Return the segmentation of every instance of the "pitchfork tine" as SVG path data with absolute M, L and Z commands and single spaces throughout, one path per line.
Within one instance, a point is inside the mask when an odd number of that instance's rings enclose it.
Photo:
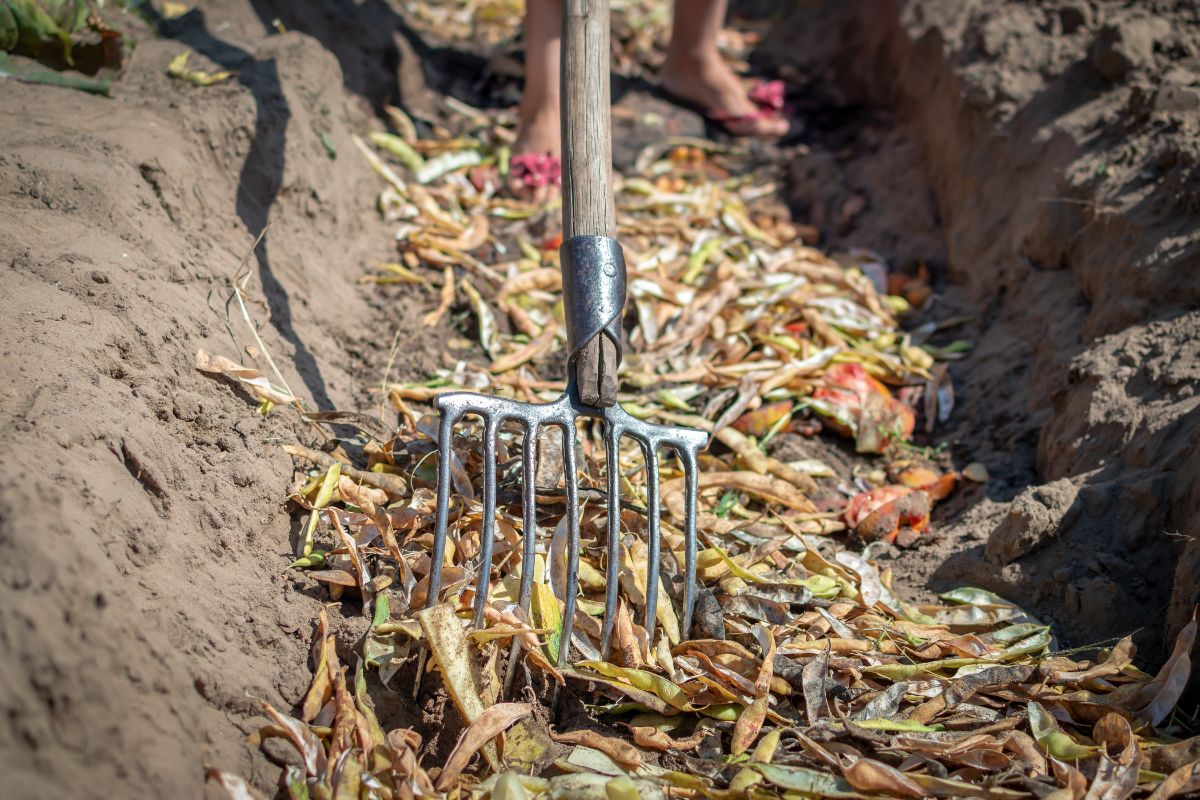
M 687 639 L 690 633 L 695 603 L 697 543 L 697 494 L 698 482 L 696 456 L 694 451 L 685 447 L 677 447 L 676 452 L 682 464 L 685 476 L 685 568 L 684 619 L 681 633 L 682 639 Z
M 474 624 L 477 628 L 482 626 L 490 581 L 494 538 L 497 488 L 496 469 L 496 441 L 500 417 L 496 414 L 485 414 L 484 448 L 484 507 L 480 543 L 479 574 L 476 583 L 476 594 L 474 610 Z
M 605 442 L 607 485 L 607 516 L 608 562 L 606 584 L 605 614 L 603 623 L 601 652 L 607 661 L 610 657 L 611 639 L 618 599 L 619 579 L 621 568 L 620 529 L 620 488 L 619 447 L 621 430 L 611 423 L 606 423 L 605 428 Z
M 440 411 L 438 473 L 436 523 L 434 546 L 431 556 L 427 602 L 431 605 L 436 603 L 440 590 L 448 521 L 451 468 L 451 460 L 454 456 L 452 447 L 453 427 L 461 415 L 439 406 Z
M 659 577 L 660 545 L 660 493 L 658 483 L 659 476 L 658 443 L 654 438 L 643 443 L 647 481 L 647 511 L 648 515 L 646 593 L 645 627 L 652 649 L 654 643 Z
M 528 613 L 530 607 L 535 563 L 536 531 L 536 494 L 537 450 L 540 427 L 536 421 L 526 420 L 526 428 L 522 448 L 523 455 L 522 472 L 523 520 L 522 526 L 523 548 L 518 604 Z M 519 637 L 513 637 L 504 682 L 504 696 L 510 696 L 522 646 Z
M 566 666 L 573 626 L 577 589 L 579 559 L 580 531 L 575 450 L 575 430 L 573 425 L 563 425 L 563 459 L 566 484 L 568 531 L 567 577 L 563 588 L 565 605 L 558 658 L 558 667 Z
M 519 597 L 518 601 L 521 608 L 528 611 L 530 607 L 535 565 L 536 525 L 536 492 L 537 452 L 540 427 L 537 423 L 528 423 L 523 444 L 523 467 L 522 482 L 523 504 L 523 551 Z

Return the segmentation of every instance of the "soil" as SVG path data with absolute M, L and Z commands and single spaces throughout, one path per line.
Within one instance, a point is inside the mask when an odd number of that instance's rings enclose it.
M 390 257 L 390 232 L 371 208 L 379 184 L 351 144 L 385 100 L 431 110 L 442 93 L 505 105 L 516 89 L 494 53 L 455 49 L 409 20 L 399 3 L 272 4 L 266 0 L 220 0 L 175 19 L 132 22 L 139 43 L 111 99 L 3 80 L 0 88 L 0 258 L 12 316 L 3 333 L 0 606 L 0 761 L 10 796 L 218 796 L 203 784 L 205 764 L 240 774 L 271 794 L 279 769 L 244 738 L 259 723 L 257 699 L 291 708 L 307 687 L 306 654 L 322 594 L 284 569 L 297 535 L 283 506 L 293 467 L 278 445 L 314 435 L 282 413 L 261 417 L 243 390 L 192 368 L 199 348 L 268 368 L 236 308 L 226 307 L 230 280 L 265 224 L 271 228 L 249 262 L 251 313 L 290 386 L 311 408 L 371 409 L 396 336 L 395 376 L 418 376 L 439 362 L 448 330 L 422 330 L 416 321 L 430 298 L 402 289 L 363 288 L 354 281 L 370 260 Z M 1200 598 L 1200 310 L 1200 61 L 1192 3 L 884 1 L 806 4 L 767 24 L 753 3 L 739 7 L 745 23 L 767 31 L 752 63 L 794 84 L 801 129 L 768 156 L 780 159 L 797 219 L 820 228 L 824 248 L 872 247 L 898 267 L 922 261 L 933 270 L 940 295 L 916 322 L 969 318 L 941 336 L 974 341 L 974 351 L 952 367 L 958 404 L 949 426 L 935 432 L 959 465 L 980 460 L 992 474 L 986 485 L 966 484 L 938 510 L 935 541 L 913 552 L 888 552 L 897 587 L 917 595 L 968 582 L 997 591 L 1053 621 L 1064 643 L 1083 644 L 1137 629 L 1143 663 L 1153 665 Z M 618 159 L 660 135 L 702 131 L 702 121 L 649 95 L 641 80 L 618 80 Z M 185 47 L 195 51 L 191 67 L 235 70 L 236 79 L 204 89 L 167 78 L 164 66 Z M 390 723 L 440 727 L 439 698 L 425 697 L 420 708 L 380 693 L 376 700 Z M 331 610 L 331 623 L 347 653 L 365 628 L 353 608 Z M 837 444 L 817 445 L 840 465 Z

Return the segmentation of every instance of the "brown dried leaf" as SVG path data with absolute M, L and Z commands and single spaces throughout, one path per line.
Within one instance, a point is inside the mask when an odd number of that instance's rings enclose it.
M 549 675 L 560 685 L 565 685 L 565 677 L 545 656 L 539 648 L 526 651 L 526 660 L 530 662 Z
M 771 629 L 757 624 L 753 630 L 765 653 L 754 686 L 754 701 L 738 718 L 733 731 L 730 751 L 732 755 L 737 756 L 747 751 L 757 738 L 767 715 L 770 697 L 770 688 L 776 651 L 776 642 Z
M 289 392 L 273 387 L 265 375 L 259 370 L 243 366 L 225 357 L 212 355 L 200 349 L 195 356 L 195 368 L 200 371 L 227 376 L 246 386 L 257 398 L 277 404 L 288 404 L 297 402 L 297 398 Z
M 225 791 L 230 800 L 264 800 L 264 796 L 238 776 L 218 770 L 212 767 L 205 767 L 206 780 L 215 784 Z
M 328 570 L 308 571 L 304 573 L 307 577 L 321 582 L 348 587 L 356 587 L 358 584 L 355 576 L 346 570 L 338 569 Z
M 332 697 L 332 674 L 338 669 L 338 661 L 335 649 L 335 641 L 333 637 L 321 635 L 320 655 L 316 663 L 313 680 L 302 704 L 301 720 L 305 722 L 311 722 L 319 713 L 321 709 Z
M 640 747 L 666 752 L 670 750 L 688 751 L 693 750 L 701 744 L 706 736 L 706 732 L 702 730 L 696 732 L 691 736 L 685 739 L 674 739 L 665 732 L 655 727 L 630 725 L 629 729 L 634 738 L 634 743 Z
M 628 606 L 624 598 L 620 596 L 613 626 L 611 644 L 612 649 L 610 661 L 620 667 L 640 668 L 644 665 L 640 644 L 634 633 L 634 626 Z
M 560 290 L 562 286 L 560 268 L 554 267 L 552 268 L 541 268 L 519 273 L 507 279 L 500 288 L 497 297 L 500 302 L 510 297 L 537 290 Z
M 535 338 L 517 350 L 500 357 L 493 362 L 489 369 L 492 374 L 499 374 L 513 369 L 535 359 L 548 349 L 553 343 L 558 331 L 557 323 L 551 321 Z
M 1168 717 L 1186 688 L 1191 671 L 1190 653 L 1195 641 L 1197 629 L 1197 620 L 1194 614 L 1192 619 L 1179 633 L 1171 656 L 1161 669 L 1155 679 L 1146 688 L 1152 692 L 1151 699 L 1138 712 L 1138 716 L 1146 720 L 1152 725 L 1158 725 Z
M 1146 800 L 1167 800 L 1171 798 L 1200 791 L 1200 760 L 1186 765 L 1172 771 Z
M 1050 756 L 1049 760 L 1052 771 L 1059 784 L 1073 800 L 1082 800 L 1086 794 L 1088 785 L 1086 777 L 1079 771 L 1065 762 Z
M 908 797 L 925 797 L 931 794 L 899 770 L 868 758 L 860 758 L 851 764 L 843 768 L 843 774 L 848 782 L 857 789 L 869 792 L 885 792 Z
M 324 774 L 326 763 L 326 755 L 321 742 L 304 723 L 280 712 L 265 701 L 260 701 L 260 707 L 284 732 L 287 739 L 294 745 L 301 756 L 308 775 L 314 777 Z
M 490 741 L 516 722 L 532 712 L 532 706 L 527 703 L 498 703 L 486 709 L 464 730 L 436 782 L 435 787 L 437 791 L 446 792 L 454 785 L 474 754 Z
M 426 327 L 435 327 L 453 305 L 455 297 L 455 280 L 453 268 L 447 264 L 443 272 L 443 282 L 440 292 L 438 306 L 432 311 L 422 317 L 422 325 Z
M 1137 740 L 1125 719 L 1115 714 L 1110 714 L 1105 718 L 1108 731 L 1115 739 L 1124 740 L 1124 745 L 1117 759 L 1110 758 L 1106 748 L 1100 752 L 1096 774 L 1084 800 L 1124 800 L 1134 792 L 1139 782 L 1139 771 L 1145 759 L 1138 745 Z
M 451 604 L 445 603 L 415 613 L 445 686 L 461 716 L 469 722 L 475 722 L 484 712 L 481 693 L 479 668 L 474 659 L 475 650 L 471 647 L 464 630 L 463 622 L 457 618 Z M 500 759 L 488 736 L 475 749 L 483 748 L 484 756 L 493 769 L 500 768 Z
M 619 764 L 631 769 L 635 769 L 641 766 L 644 762 L 642 754 L 638 749 L 626 741 L 601 734 L 593 730 L 577 730 L 561 733 L 552 733 L 551 737 L 554 741 L 564 744 L 589 747 L 603 752 Z
M 815 724 L 827 710 L 827 704 L 826 683 L 829 678 L 829 669 L 832 646 L 826 639 L 827 647 L 803 667 L 802 675 L 806 715 L 810 725 Z

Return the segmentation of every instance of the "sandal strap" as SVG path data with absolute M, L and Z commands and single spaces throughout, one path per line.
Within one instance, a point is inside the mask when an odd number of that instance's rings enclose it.
M 762 108 L 778 112 L 783 110 L 785 101 L 786 85 L 782 80 L 767 81 L 757 80 L 751 88 L 748 95 L 751 100 Z
M 786 84 L 781 80 L 766 81 L 756 80 L 748 92 L 748 98 L 758 106 L 757 110 L 746 114 L 736 115 L 720 111 L 712 111 L 705 114 L 709 119 L 724 125 L 751 122 L 763 119 L 777 117 L 783 111 L 785 102 Z

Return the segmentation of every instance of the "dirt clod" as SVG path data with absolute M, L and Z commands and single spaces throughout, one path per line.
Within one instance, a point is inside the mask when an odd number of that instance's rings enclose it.
M 987 557 L 1002 564 L 1007 564 L 1034 551 L 1069 527 L 1080 512 L 1078 497 L 1079 490 L 1068 478 L 1056 482 L 1026 489 L 1013 500 L 1007 515 L 990 535 L 986 545 Z
M 1155 18 L 1137 18 L 1127 20 L 1120 24 L 1105 25 L 1098 32 L 1090 53 L 1090 60 L 1094 69 L 1107 80 L 1114 82 L 1122 80 L 1131 71 L 1153 67 L 1155 42 L 1163 39 L 1169 34 L 1170 26 L 1166 20 Z

